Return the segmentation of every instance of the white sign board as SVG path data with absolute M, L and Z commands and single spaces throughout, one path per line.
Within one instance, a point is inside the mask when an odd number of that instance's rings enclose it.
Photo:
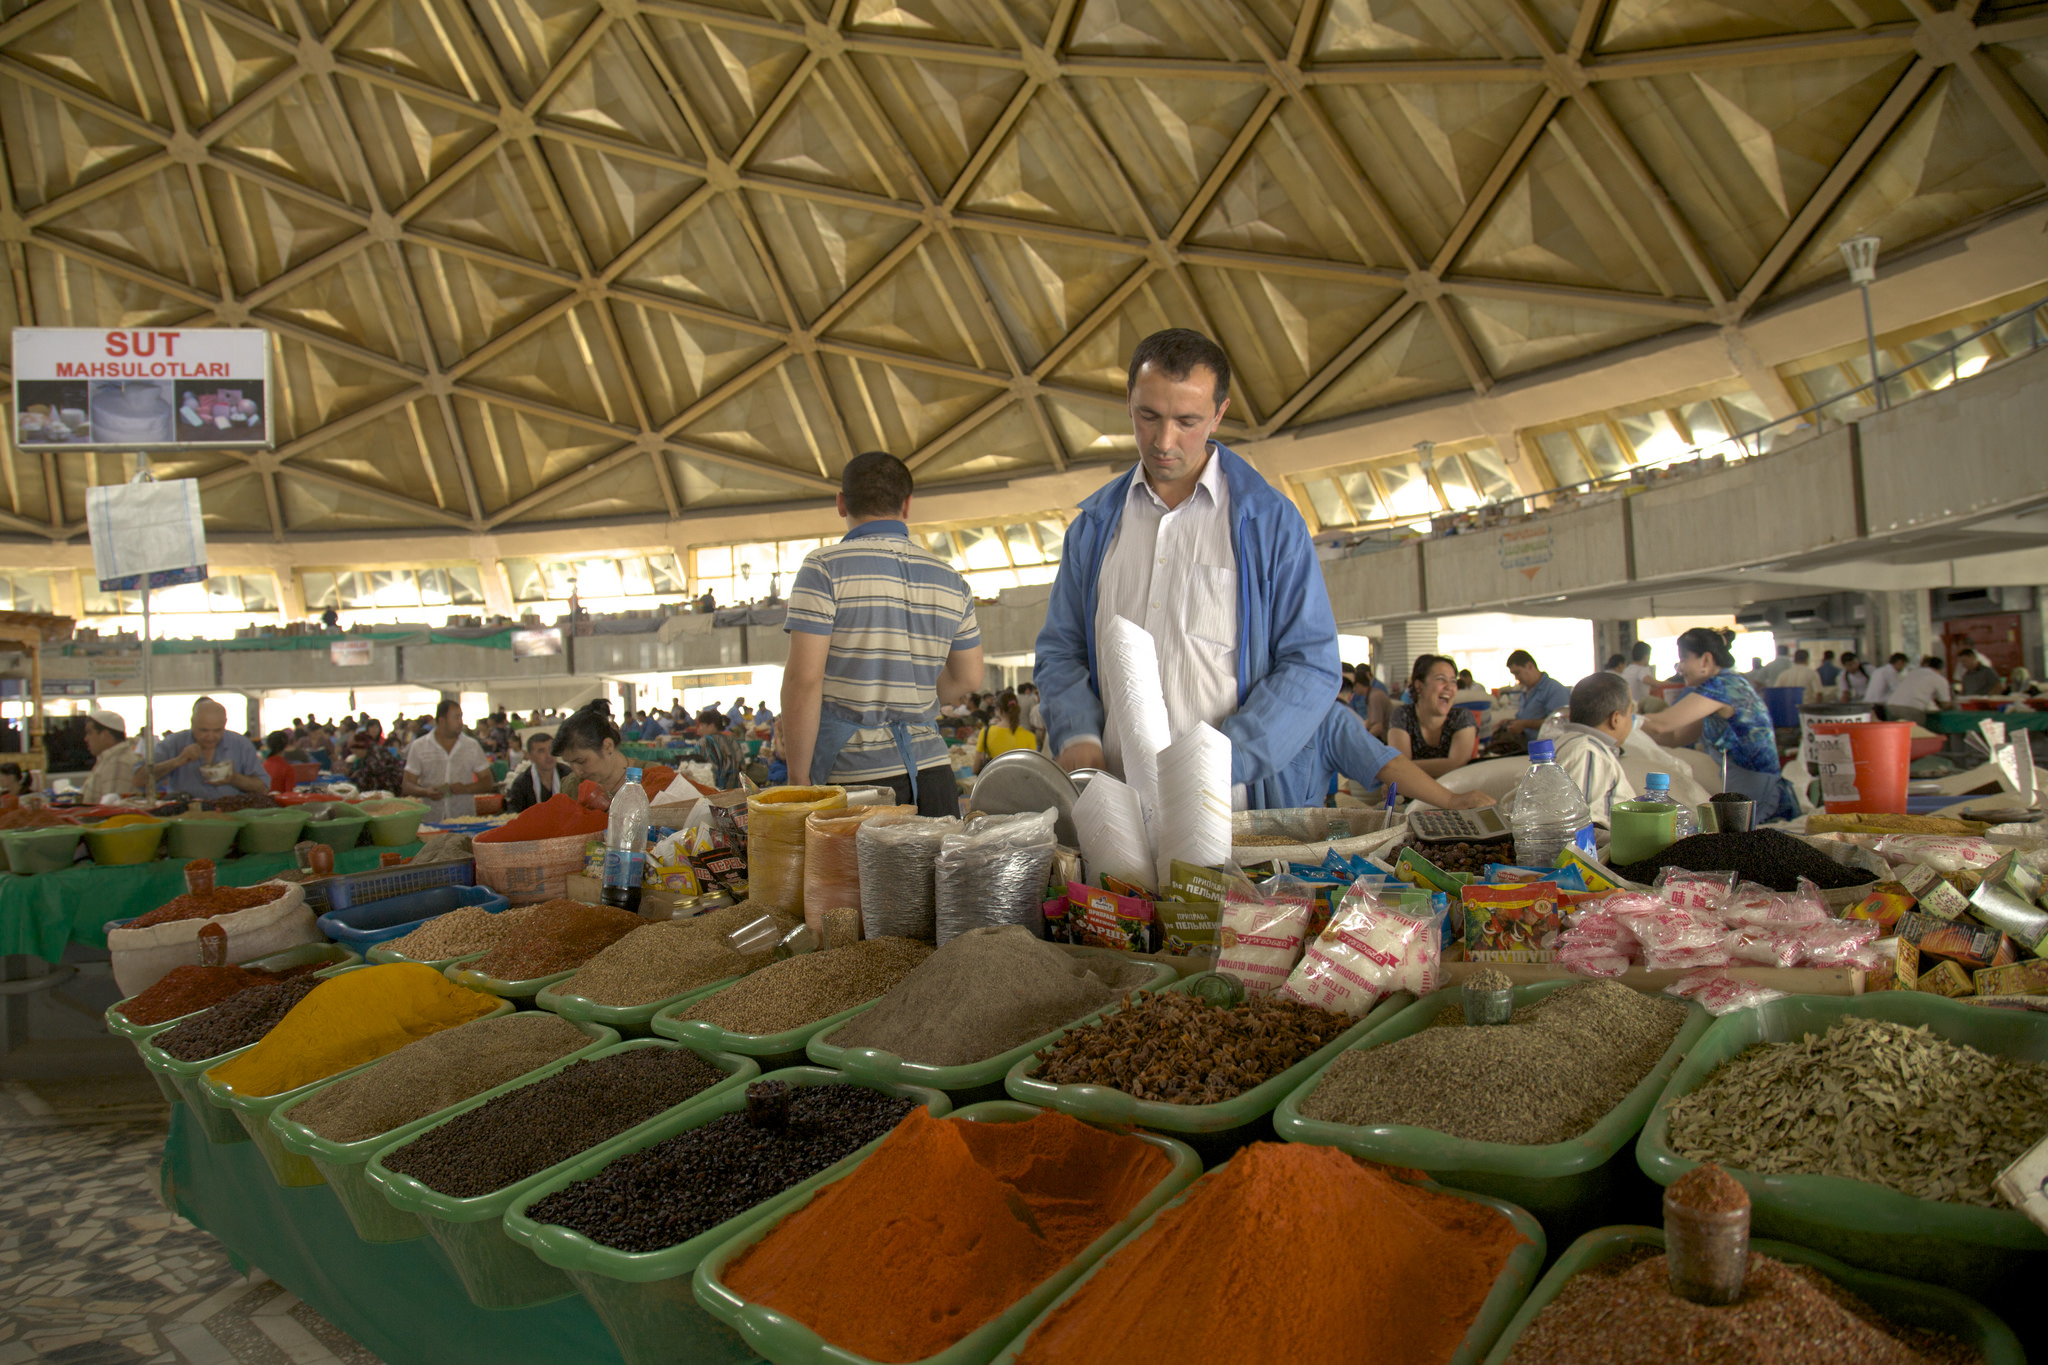
M 87 524 L 97 575 L 104 592 L 138 586 L 142 576 L 149 576 L 152 588 L 168 581 L 203 580 L 207 554 L 197 480 L 185 479 L 95 486 L 86 489 Z
M 357 667 L 368 666 L 373 663 L 373 643 L 368 640 L 338 640 L 330 643 L 330 663 L 337 667 Z
M 14 417 L 18 444 L 26 449 L 109 449 L 122 451 L 216 447 L 268 448 L 273 442 L 269 385 L 269 334 L 263 330 L 210 328 L 121 330 L 70 328 L 16 328 L 13 334 Z

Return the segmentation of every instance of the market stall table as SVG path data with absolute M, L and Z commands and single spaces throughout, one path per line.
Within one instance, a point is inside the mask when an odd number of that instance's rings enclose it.
M 1921 723 L 1927 729 L 1939 735 L 1963 735 L 1976 733 L 1981 721 L 1994 719 L 2004 723 L 2009 731 L 2019 730 L 2048 731 L 2048 712 L 2034 709 L 1994 711 L 1973 709 L 1969 710 L 1949 710 L 1930 712 Z
M 60 871 L 33 875 L 0 874 L 0 955 L 29 954 L 49 962 L 58 961 L 71 941 L 104 949 L 106 923 L 143 915 L 186 891 L 183 859 L 161 859 L 149 863 L 118 867 L 78 864 Z M 220 886 L 250 886 L 296 867 L 295 856 L 289 852 L 251 855 L 218 861 L 215 879 Z M 416 842 L 398 847 L 360 847 L 337 854 L 335 867 L 338 874 L 376 869 L 384 852 L 410 857 L 422 847 Z

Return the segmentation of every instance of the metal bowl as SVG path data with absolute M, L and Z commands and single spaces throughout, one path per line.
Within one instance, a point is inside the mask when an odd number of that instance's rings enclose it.
M 993 758 L 977 776 L 967 804 L 969 814 L 1013 814 L 1056 809 L 1056 837 L 1061 844 L 1070 848 L 1080 847 L 1071 812 L 1079 793 L 1074 781 L 1054 760 L 1032 749 L 1015 749 Z

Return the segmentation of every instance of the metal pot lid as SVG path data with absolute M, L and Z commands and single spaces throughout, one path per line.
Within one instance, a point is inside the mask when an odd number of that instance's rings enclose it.
M 1079 792 L 1070 776 L 1053 760 L 1034 750 L 1014 749 L 993 758 L 976 777 L 967 807 L 969 813 L 1004 814 L 1039 812 L 1050 808 L 1057 811 L 1056 836 L 1061 844 L 1074 849 L 1080 845 L 1071 814 Z

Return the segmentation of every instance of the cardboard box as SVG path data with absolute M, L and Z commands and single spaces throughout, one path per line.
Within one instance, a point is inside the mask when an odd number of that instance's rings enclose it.
M 2000 934 L 1970 921 L 1952 922 L 1915 912 L 1901 916 L 1896 926 L 1898 934 L 1915 945 L 1923 958 L 1949 959 L 1970 970 L 1991 966 L 1999 948 Z
M 2032 959 L 2025 961 L 1982 969 L 1974 974 L 1975 990 L 1980 995 L 2037 995 L 2048 996 L 2048 960 Z
M 1864 898 L 1842 910 L 1842 918 L 1867 920 L 1877 923 L 1884 934 L 1892 933 L 1901 917 L 1912 911 L 1916 903 L 1914 895 L 1900 882 L 1878 882 Z
M 1913 864 L 1900 873 L 1898 882 L 1917 900 L 1917 910 L 1946 920 L 1957 919 L 1968 910 L 1968 897 L 1948 880 L 1938 869 L 1926 864 Z
M 1921 969 L 1921 961 L 1917 946 L 1911 941 L 1902 937 L 1897 940 L 1896 957 L 1894 965 L 1895 989 L 1908 990 L 1917 990 Z
M 1917 989 L 1954 998 L 1975 994 L 1975 986 L 1970 976 L 1955 961 L 1942 961 L 1929 971 L 1920 976 Z

